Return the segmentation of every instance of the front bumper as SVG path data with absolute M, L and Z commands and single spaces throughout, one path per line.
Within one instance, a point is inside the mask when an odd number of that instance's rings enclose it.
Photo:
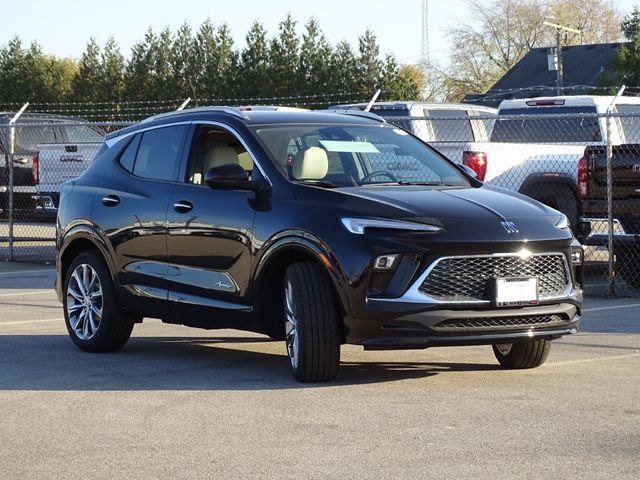
M 564 335 L 578 333 L 580 318 L 579 301 L 569 301 L 557 304 L 505 309 L 500 308 L 472 309 L 438 309 L 395 315 L 387 319 L 347 319 L 347 343 L 363 345 L 365 349 L 419 349 L 438 346 L 488 345 L 498 343 L 513 343 L 539 339 L 555 339 Z

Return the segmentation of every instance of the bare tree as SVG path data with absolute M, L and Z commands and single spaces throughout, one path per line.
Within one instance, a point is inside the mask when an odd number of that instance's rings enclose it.
M 468 0 L 469 11 L 467 17 L 470 21 L 460 23 L 450 30 L 449 36 L 453 43 L 450 66 L 443 78 L 450 100 L 460 100 L 465 94 L 484 92 L 489 88 L 522 58 L 531 48 L 555 45 L 555 31 L 542 25 L 546 20 L 580 29 L 585 33 L 564 38 L 566 44 L 611 42 L 620 39 L 620 15 L 609 0 L 579 0 L 570 2 L 565 0 L 494 0 L 490 1 Z
M 564 39 L 565 44 L 569 45 L 582 44 L 591 44 L 615 42 L 621 40 L 622 34 L 620 25 L 622 20 L 621 15 L 617 10 L 612 1 L 596 0 L 582 0 L 576 1 L 550 0 L 546 9 L 546 16 L 549 21 L 580 30 L 582 34 L 568 34 Z M 555 40 L 555 32 L 547 30 L 544 37 L 544 45 L 551 45 Z

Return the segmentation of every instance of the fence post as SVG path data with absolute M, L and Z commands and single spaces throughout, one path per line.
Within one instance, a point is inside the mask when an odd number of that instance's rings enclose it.
M 612 112 L 615 102 L 623 93 L 626 87 L 623 85 L 614 97 L 606 111 L 606 144 L 607 154 L 606 173 L 607 195 L 607 224 L 608 246 L 609 259 L 608 263 L 609 291 L 609 296 L 615 296 L 616 292 L 616 283 L 615 285 L 616 276 L 614 260 L 614 233 L 613 210 L 613 183 L 612 174 L 613 148 L 611 136 L 611 130 Z
M 14 164 L 15 142 L 15 123 L 29 105 L 29 102 L 26 102 L 17 113 L 13 116 L 9 122 L 9 141 L 8 164 L 7 166 L 9 175 L 8 182 L 8 261 L 13 261 L 14 259 L 14 204 Z

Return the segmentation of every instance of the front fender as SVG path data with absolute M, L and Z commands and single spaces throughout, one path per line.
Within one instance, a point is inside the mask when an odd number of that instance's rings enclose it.
M 282 255 L 301 253 L 313 258 L 323 266 L 333 285 L 344 312 L 349 314 L 350 310 L 348 298 L 346 293 L 349 282 L 336 257 L 332 252 L 328 244 L 315 235 L 305 230 L 287 230 L 274 235 L 262 248 L 262 252 L 257 262 L 252 283 L 256 292 L 260 291 L 266 273 L 275 260 L 282 259 Z

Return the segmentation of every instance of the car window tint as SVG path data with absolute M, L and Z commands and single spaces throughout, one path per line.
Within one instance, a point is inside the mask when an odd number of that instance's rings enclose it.
M 141 134 L 137 134 L 131 141 L 122 154 L 119 161 L 122 167 L 128 171 L 133 172 L 134 165 L 137 152 L 138 148 L 140 142 Z
M 181 148 L 187 127 L 185 126 L 173 126 L 151 130 L 143 133 L 137 153 L 133 170 L 134 175 L 149 179 L 162 180 L 176 180 L 179 166 Z

